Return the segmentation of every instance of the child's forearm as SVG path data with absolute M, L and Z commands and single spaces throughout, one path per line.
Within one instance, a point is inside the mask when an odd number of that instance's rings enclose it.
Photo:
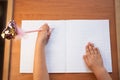
M 36 44 L 35 55 L 34 64 L 33 77 L 34 80 L 49 80 L 49 76 L 47 70 L 46 64 L 45 55 L 44 48 L 45 46 L 41 44 Z
M 112 79 L 109 74 L 105 68 L 100 68 L 102 69 L 96 69 L 98 70 L 94 71 L 95 77 L 96 75 L 97 80 L 112 80 Z

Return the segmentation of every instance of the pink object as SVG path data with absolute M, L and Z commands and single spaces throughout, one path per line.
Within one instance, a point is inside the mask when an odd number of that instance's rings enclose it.
M 37 30 L 25 31 L 25 33 L 29 33 L 41 31 L 43 29 L 35 29 Z
M 29 33 L 38 32 L 42 30 L 42 29 L 31 30 L 29 31 L 24 31 L 21 29 L 17 27 L 17 33 L 16 37 L 17 39 L 21 39 L 23 37 L 27 34 Z
M 17 32 L 16 39 L 20 39 L 25 36 L 25 35 L 29 33 L 38 32 L 42 30 L 41 28 L 35 30 L 25 31 L 24 31 L 18 27 L 17 28 Z M 50 32 L 54 31 L 53 30 L 53 28 L 50 28 Z

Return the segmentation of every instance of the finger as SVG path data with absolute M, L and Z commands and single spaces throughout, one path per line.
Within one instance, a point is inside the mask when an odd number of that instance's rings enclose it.
M 88 47 L 90 55 L 94 54 L 93 48 L 90 44 Z
M 86 55 L 90 55 L 89 46 L 89 44 L 87 44 L 86 49 Z
M 94 50 L 95 54 L 100 54 L 99 50 L 97 50 L 99 49 L 95 47 Z
M 49 28 L 48 35 L 49 36 L 50 36 L 53 30 L 53 28 Z
M 88 42 L 88 45 L 92 46 L 93 48 L 94 46 L 94 44 L 90 42 Z
M 89 41 L 89 46 L 90 54 L 93 55 L 94 55 L 94 44 L 90 42 Z
M 48 32 L 49 31 L 49 27 L 47 23 L 46 23 L 41 26 L 42 30 L 46 30 Z
M 101 58 L 101 56 L 100 52 L 98 48 L 96 48 L 97 55 L 98 54 Z
M 94 48 L 94 51 L 95 55 L 98 54 L 98 50 L 95 46 Z
M 88 60 L 87 55 L 83 55 L 83 58 L 86 64 L 88 65 Z
M 50 30 L 47 34 L 48 40 L 50 37 L 51 33 Z

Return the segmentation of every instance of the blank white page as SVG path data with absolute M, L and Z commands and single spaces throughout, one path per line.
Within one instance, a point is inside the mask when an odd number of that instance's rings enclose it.
M 58 21 L 40 20 L 23 20 L 22 23 L 22 29 L 25 31 L 39 29 L 39 27 L 45 23 L 49 23 L 47 24 L 49 25 L 52 30 L 53 28 L 48 44 L 46 46 L 46 61 L 49 74 L 50 73 L 55 73 L 60 72 L 58 73 L 63 73 L 65 72 L 66 58 L 65 60 L 66 46 L 66 36 L 65 38 L 66 33 L 66 29 L 64 21 L 60 20 Z M 35 44 L 37 36 L 37 32 L 33 33 L 30 33 L 25 36 L 26 37 L 21 40 L 21 48 L 20 65 L 20 73 L 32 73 L 33 71 L 33 64 L 34 56 Z
M 104 63 L 106 68 L 110 72 L 112 71 L 111 60 L 110 40 L 109 35 L 109 20 L 23 20 L 22 23 L 22 29 L 26 31 L 30 30 L 34 30 L 39 28 L 39 27 L 45 23 L 49 23 L 48 24 L 53 30 L 51 34 L 50 38 L 45 50 L 46 52 L 46 61 L 49 74 L 50 73 L 75 73 L 86 72 L 90 72 L 90 71 L 85 64 L 83 60 L 83 55 L 85 52 L 85 45 L 89 42 L 93 42 L 100 50 L 102 54 Z M 30 33 L 24 37 L 21 41 L 21 47 L 20 66 L 20 73 L 32 73 L 33 71 L 33 64 L 34 56 L 35 44 L 37 36 L 37 32 L 33 32 L 35 33 Z
M 66 31 L 65 22 L 63 21 L 52 21 L 51 23 L 47 22 L 50 27 L 53 28 L 52 33 L 51 31 L 51 35 L 47 45 L 46 46 L 46 62 L 47 60 L 46 64 L 47 62 L 47 68 L 49 73 L 65 73 L 66 65 L 66 55 L 65 57 L 66 51 Z
M 75 73 L 78 72 L 78 73 L 83 72 L 90 72 L 90 71 L 87 67 L 83 59 L 83 55 L 85 54 L 85 46 L 86 46 L 88 42 L 90 42 L 94 43 L 94 45 L 100 49 L 101 55 L 102 55 L 104 64 L 107 70 L 110 72 L 112 71 L 111 56 L 110 40 L 109 29 L 109 20 L 69 20 L 67 23 L 68 30 L 67 45 L 68 45 L 67 48 L 68 52 L 67 50 L 67 72 Z

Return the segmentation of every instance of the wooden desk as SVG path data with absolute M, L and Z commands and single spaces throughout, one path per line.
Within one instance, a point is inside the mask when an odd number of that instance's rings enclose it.
M 118 77 L 118 63 L 117 54 L 118 56 L 117 49 L 116 33 L 115 14 L 115 4 L 114 0 L 15 0 L 14 13 L 14 18 L 18 25 L 19 26 L 21 26 L 21 20 L 46 20 L 51 19 L 49 20 L 70 19 L 109 19 L 110 21 L 110 31 L 111 43 L 112 59 L 112 63 L 113 71 L 111 74 L 113 80 L 119 80 Z M 10 69 L 7 67 L 9 67 L 8 62 L 9 64 L 9 54 L 8 50 L 10 50 L 9 45 L 10 42 L 6 40 L 5 54 L 4 63 L 4 71 L 3 80 L 8 80 L 7 77 L 10 80 L 32 80 L 33 77 L 32 74 L 21 74 L 19 73 L 20 65 L 20 41 L 17 41 L 13 40 L 11 52 Z M 82 74 L 50 74 L 50 80 L 96 80 L 95 76 L 92 74 L 84 74 L 80 73 Z

